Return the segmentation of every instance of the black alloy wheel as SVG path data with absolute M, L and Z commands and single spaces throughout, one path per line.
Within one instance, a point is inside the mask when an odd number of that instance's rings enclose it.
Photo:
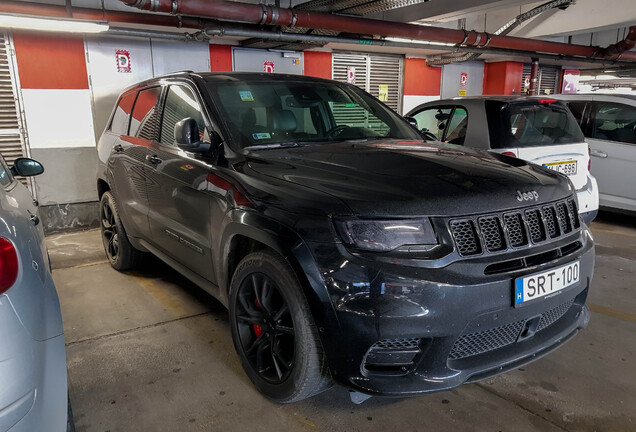
M 231 331 L 234 345 L 246 373 L 261 393 L 278 403 L 290 403 L 310 397 L 328 388 L 332 384 L 319 335 L 300 283 L 295 273 L 285 259 L 269 249 L 249 254 L 240 261 L 232 277 L 229 302 Z
M 273 384 L 280 384 L 288 378 L 294 364 L 295 345 L 294 340 L 295 330 L 289 307 L 285 299 L 274 282 L 266 275 L 262 273 L 252 273 L 250 277 L 244 279 L 239 289 L 236 310 L 237 325 L 241 346 L 250 364 L 263 380 Z
M 143 253 L 133 247 L 128 238 L 121 221 L 115 201 L 111 192 L 105 192 L 100 201 L 100 221 L 103 246 L 108 259 L 112 267 L 120 271 L 126 270 L 134 267 L 142 260 Z
M 115 216 L 113 210 L 108 202 L 103 202 L 101 208 L 102 238 L 106 254 L 110 261 L 116 261 L 119 255 L 119 241 Z

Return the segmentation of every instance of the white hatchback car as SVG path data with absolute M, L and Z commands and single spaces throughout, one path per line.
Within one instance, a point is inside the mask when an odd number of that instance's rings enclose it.
M 526 160 L 567 175 L 577 192 L 579 211 L 585 222 L 589 224 L 595 217 L 598 211 L 599 198 L 596 180 L 590 173 L 590 160 L 589 149 L 581 130 L 572 114 L 564 104 L 553 98 L 542 98 L 510 96 L 477 96 L 433 101 L 420 105 L 409 112 L 406 117 L 412 117 L 417 123 L 417 127 L 425 137 L 453 144 L 463 145 L 483 149 Z
M 604 94 L 579 94 L 575 95 L 558 95 L 557 97 L 565 101 L 580 125 L 590 147 L 592 159 L 592 173 L 598 179 L 600 202 L 601 206 L 620 211 L 636 212 L 636 96 L 632 95 Z

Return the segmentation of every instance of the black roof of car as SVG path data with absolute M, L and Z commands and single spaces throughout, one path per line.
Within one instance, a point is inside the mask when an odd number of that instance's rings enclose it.
M 150 85 L 155 84 L 163 79 L 174 78 L 187 78 L 196 77 L 208 81 L 214 81 L 218 82 L 225 81 L 289 81 L 320 82 L 332 82 L 332 80 L 321 78 L 302 75 L 269 73 L 239 72 L 207 72 L 179 71 L 158 76 L 141 81 L 124 89 L 121 94 L 125 93 L 133 89 Z

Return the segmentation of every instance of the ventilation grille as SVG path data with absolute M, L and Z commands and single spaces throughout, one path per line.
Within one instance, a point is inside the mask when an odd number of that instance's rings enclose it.
M 526 320 L 521 320 L 512 323 L 486 330 L 462 335 L 455 343 L 449 355 L 449 359 L 454 360 L 481 354 L 505 347 L 516 342 L 522 329 L 523 329 Z M 573 304 L 573 299 L 541 314 L 537 332 L 544 330 L 555 323 L 566 314 Z
M 8 42 L 4 34 L 0 33 L 0 152 L 9 166 L 13 166 L 14 159 L 25 156 L 23 138 L 20 123 L 18 107 L 16 102 L 17 96 L 11 74 L 11 68 L 9 60 Z M 22 177 L 16 177 L 19 181 L 28 186 L 28 180 Z
M 486 249 L 489 251 L 498 251 L 504 249 L 505 247 L 503 232 L 501 228 L 499 220 L 497 217 L 492 216 L 479 219 L 479 224 L 485 243 Z
M 407 350 L 419 349 L 420 338 L 410 338 L 408 339 L 385 339 L 375 343 L 372 348 L 384 349 Z
M 458 250 L 461 255 L 472 255 L 480 253 L 481 251 L 478 247 L 477 235 L 472 220 L 452 220 L 450 223 L 452 233 Z
M 479 254 L 483 251 L 494 252 L 509 248 L 515 248 L 540 243 L 548 239 L 554 239 L 569 233 L 580 227 L 579 217 L 574 200 L 570 199 L 539 208 L 532 208 L 522 211 L 506 213 L 502 216 L 498 215 L 476 216 L 472 218 L 454 219 L 450 221 L 450 229 L 457 249 L 460 255 L 467 256 Z

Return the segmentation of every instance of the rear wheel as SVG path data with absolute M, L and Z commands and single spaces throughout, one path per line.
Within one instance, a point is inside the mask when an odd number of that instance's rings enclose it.
M 120 271 L 126 270 L 135 267 L 141 259 L 142 253 L 133 247 L 129 241 L 120 219 L 114 199 L 110 192 L 105 192 L 102 197 L 100 203 L 100 216 L 102 240 L 107 257 L 112 267 Z
M 330 381 L 319 336 L 297 278 L 287 262 L 272 251 L 251 253 L 239 263 L 231 283 L 230 306 L 230 319 L 233 341 L 247 375 L 263 394 L 276 402 L 285 403 L 298 401 L 314 395 L 329 387 Z

